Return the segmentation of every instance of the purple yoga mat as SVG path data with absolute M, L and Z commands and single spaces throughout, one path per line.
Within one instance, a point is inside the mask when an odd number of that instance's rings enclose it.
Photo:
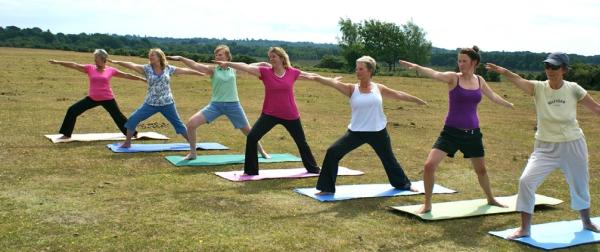
M 292 168 L 288 169 L 268 169 L 260 170 L 258 175 L 249 175 L 243 176 L 243 171 L 216 172 L 214 173 L 217 175 L 228 180 L 237 182 L 248 181 L 261 180 L 265 179 L 288 178 L 296 178 L 315 177 L 319 176 L 318 174 L 308 173 L 305 168 Z M 339 166 L 338 176 L 346 175 L 351 176 L 361 175 L 365 173 L 360 171 Z

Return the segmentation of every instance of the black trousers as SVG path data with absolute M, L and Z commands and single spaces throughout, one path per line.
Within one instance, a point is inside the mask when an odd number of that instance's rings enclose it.
M 411 183 L 393 154 L 390 138 L 385 127 L 383 130 L 375 132 L 357 132 L 348 130 L 345 135 L 340 138 L 332 145 L 328 149 L 322 166 L 322 170 L 318 179 L 316 188 L 321 191 L 328 192 L 335 192 L 335 186 L 339 162 L 346 154 L 366 143 L 370 145 L 375 151 L 383 165 L 390 183 L 393 187 L 404 190 L 409 190 Z
M 294 140 L 298 148 L 304 166 L 308 172 L 315 173 L 319 173 L 320 169 L 317 165 L 314 157 L 306 140 L 300 119 L 292 120 L 286 120 L 264 114 L 262 114 L 253 126 L 247 137 L 245 153 L 245 159 L 244 172 L 249 175 L 257 175 L 259 170 L 258 166 L 257 145 L 258 141 L 277 124 L 282 124 Z
M 127 130 L 124 125 L 126 123 L 127 119 L 122 113 L 114 99 L 102 101 L 95 101 L 90 98 L 86 96 L 85 98 L 81 100 L 69 107 L 66 114 L 59 132 L 64 135 L 70 137 L 74 129 L 77 117 L 84 112 L 95 107 L 100 105 L 107 111 L 108 111 L 113 120 L 123 134 L 126 134 Z

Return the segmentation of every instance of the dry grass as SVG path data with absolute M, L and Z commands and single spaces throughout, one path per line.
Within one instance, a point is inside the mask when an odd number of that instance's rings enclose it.
M 47 63 L 48 58 L 92 63 L 92 54 L 59 51 L 0 48 L 0 102 L 2 106 L 0 128 L 3 133 L 0 142 L 0 247 L 9 251 L 81 250 L 146 251 L 212 250 L 304 251 L 386 251 L 427 250 L 476 251 L 483 250 L 502 251 L 528 249 L 524 246 L 491 237 L 486 231 L 509 228 L 518 224 L 517 213 L 437 222 L 426 222 L 387 210 L 385 206 L 421 203 L 422 196 L 368 199 L 334 203 L 320 203 L 292 192 L 293 188 L 315 186 L 316 179 L 276 180 L 241 183 L 228 182 L 212 174 L 217 171 L 242 169 L 240 165 L 213 167 L 175 168 L 164 160 L 165 153 L 115 154 L 104 148 L 105 142 L 53 144 L 42 135 L 57 132 L 67 108 L 87 93 L 87 77 L 79 72 Z M 515 103 L 516 110 L 505 109 L 485 100 L 479 110 L 486 148 L 488 169 L 496 195 L 516 194 L 518 178 L 532 148 L 535 118 L 532 100 L 508 83 L 491 84 L 498 93 Z M 424 79 L 377 77 L 376 81 L 426 99 L 430 105 L 426 107 L 390 100 L 384 102 L 395 153 L 411 179 L 420 180 L 423 161 L 442 127 L 447 108 L 447 93 L 445 85 Z M 332 89 L 311 82 L 299 81 L 295 87 L 306 135 L 317 159 L 320 163 L 328 146 L 344 133 L 350 114 L 348 100 Z M 457 190 L 459 194 L 434 196 L 434 202 L 481 198 L 483 194 L 468 161 L 457 158 L 443 161 L 436 176 L 436 182 Z M 180 115 L 186 119 L 208 103 L 210 96 L 210 85 L 207 78 L 184 76 L 174 78 L 172 87 Z M 342 160 L 342 165 L 366 171 L 364 176 L 338 178 L 338 184 L 367 183 L 386 183 L 385 174 L 374 152 L 364 145 Z M 534 222 L 538 223 L 579 218 L 569 207 L 567 186 L 561 173 L 554 172 L 538 192 L 568 201 L 558 207 L 536 212 Z M 581 108 L 578 120 L 586 133 L 590 152 L 592 209 L 597 214 L 599 198 L 598 175 L 600 140 L 599 119 Z M 226 153 L 242 153 L 245 139 L 225 118 L 199 129 L 199 140 L 219 142 L 233 148 Z M 112 84 L 120 107 L 127 116 L 142 103 L 147 87 L 142 83 L 114 78 Z M 262 105 L 263 87 L 256 78 L 242 74 L 237 79 L 243 106 L 252 122 L 258 117 Z M 116 128 L 107 113 L 97 107 L 79 117 L 75 132 L 117 132 Z M 282 127 L 277 127 L 263 139 L 264 146 L 272 153 L 298 153 L 292 140 Z M 159 125 L 148 129 L 166 134 L 180 141 L 162 116 L 155 116 L 145 122 L 147 126 Z M 264 168 L 301 166 L 287 163 L 260 165 Z M 141 63 L 147 60 L 139 58 L 114 57 Z M 592 245 L 578 248 L 582 250 L 599 248 Z M 345 79 L 354 81 L 354 76 L 346 74 Z M 599 100 L 599 92 L 590 92 Z

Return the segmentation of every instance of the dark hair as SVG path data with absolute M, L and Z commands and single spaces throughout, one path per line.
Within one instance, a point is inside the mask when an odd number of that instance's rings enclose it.
M 481 57 L 479 53 L 479 48 L 475 45 L 471 48 L 463 48 L 460 50 L 460 54 L 464 54 L 466 55 L 472 60 L 477 62 L 476 65 L 480 63 L 481 59 Z

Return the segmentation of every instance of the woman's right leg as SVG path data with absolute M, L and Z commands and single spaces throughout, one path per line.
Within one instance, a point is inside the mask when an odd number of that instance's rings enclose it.
M 259 167 L 258 165 L 257 146 L 258 141 L 269 131 L 277 124 L 280 123 L 281 120 L 272 116 L 261 114 L 261 115 L 252 128 L 247 136 L 246 146 L 245 151 L 245 155 L 244 174 L 249 175 L 258 175 L 258 171 Z
M 432 194 L 435 179 L 434 178 L 435 171 L 440 163 L 447 154 L 446 152 L 434 148 L 430 152 L 426 161 L 424 165 L 424 170 L 423 175 L 425 194 L 425 198 L 423 206 L 418 213 L 423 214 L 431 211 L 432 203 L 431 204 Z
M 206 123 L 207 121 L 204 115 L 203 116 L 203 111 L 201 110 L 190 117 L 187 123 L 186 123 L 188 139 L 190 146 L 190 152 L 185 156 L 184 160 L 189 160 L 196 159 L 197 155 L 196 146 L 196 131 L 199 126 Z
M 316 189 L 322 191 L 316 194 L 335 193 L 335 186 L 338 170 L 339 162 L 346 154 L 362 145 L 365 141 L 361 140 L 357 134 L 348 130 L 347 132 L 328 148 L 317 183 Z
M 74 128 L 76 122 L 76 118 L 85 111 L 90 109 L 99 105 L 99 103 L 95 102 L 90 98 L 86 96 L 86 97 L 69 107 L 65 116 L 61 127 L 59 133 L 63 134 L 63 138 L 70 138 Z
M 320 169 L 317 165 L 316 161 L 308 144 L 305 137 L 300 118 L 295 120 L 282 120 L 283 125 L 294 140 L 297 146 L 300 153 L 303 164 L 309 173 L 320 173 Z

